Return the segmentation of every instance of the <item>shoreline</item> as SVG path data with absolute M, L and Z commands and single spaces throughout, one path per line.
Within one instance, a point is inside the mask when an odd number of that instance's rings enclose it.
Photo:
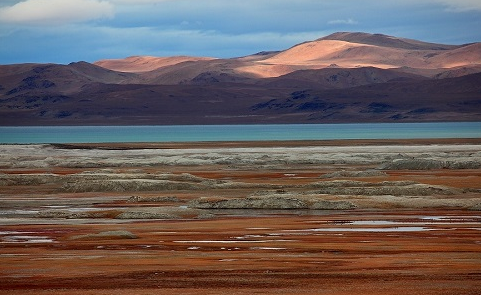
M 116 149 L 120 150 L 137 149 L 173 149 L 196 148 L 232 148 L 267 147 L 295 147 L 318 146 L 355 146 L 372 145 L 376 146 L 387 145 L 420 145 L 453 144 L 463 144 L 474 145 L 481 144 L 481 138 L 440 138 L 436 139 L 353 139 L 331 140 L 281 140 L 237 141 L 205 141 L 183 142 L 119 142 L 97 143 L 44 143 L 58 148 L 69 149 Z

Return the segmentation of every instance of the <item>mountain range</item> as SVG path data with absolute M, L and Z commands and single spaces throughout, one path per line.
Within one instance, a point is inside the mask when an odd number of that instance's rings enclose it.
M 379 34 L 340 32 L 312 41 L 301 43 L 282 51 L 266 51 L 247 56 L 227 59 L 183 56 L 165 57 L 135 56 L 122 59 L 101 60 L 94 63 L 74 62 L 67 65 L 30 63 L 24 64 L 0 65 L 0 125 L 131 125 L 176 124 L 309 123 L 466 121 L 481 121 L 481 43 L 454 45 L 437 44 Z

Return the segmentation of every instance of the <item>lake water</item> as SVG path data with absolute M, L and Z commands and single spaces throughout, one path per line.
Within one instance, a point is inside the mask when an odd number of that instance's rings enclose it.
M 206 141 L 251 141 L 274 140 L 322 140 L 345 139 L 405 139 L 428 138 L 481 138 L 481 122 L 450 122 L 448 123 L 374 123 L 352 124 L 307 124 L 251 125 L 186 125 L 164 126 L 38 126 L 0 127 L 0 143 L 9 144 L 44 143 L 127 142 L 183 142 Z

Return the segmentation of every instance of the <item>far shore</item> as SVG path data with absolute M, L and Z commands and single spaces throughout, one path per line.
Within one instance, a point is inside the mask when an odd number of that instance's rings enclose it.
M 195 148 L 239 148 L 262 147 L 294 147 L 317 146 L 366 146 L 373 145 L 377 146 L 386 145 L 418 145 L 441 144 L 481 144 L 481 138 L 439 138 L 427 139 L 422 138 L 418 139 L 354 139 L 332 140 L 281 140 L 251 141 L 209 141 L 187 142 L 117 142 L 95 143 L 50 143 L 58 148 L 71 149 L 116 149 L 120 150 L 137 149 L 172 149 Z

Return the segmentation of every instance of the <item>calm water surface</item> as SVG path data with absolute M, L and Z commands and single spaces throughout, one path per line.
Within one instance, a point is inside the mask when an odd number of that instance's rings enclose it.
M 251 125 L 197 125 L 153 126 L 40 126 L 0 127 L 0 143 L 15 144 L 38 143 L 81 143 L 90 142 L 94 143 L 105 142 L 183 142 L 206 141 L 251 141 L 274 140 L 321 140 L 344 139 L 404 139 L 427 138 L 481 138 L 481 122 L 451 122 L 447 123 L 380 123 L 346 124 L 307 124 Z

